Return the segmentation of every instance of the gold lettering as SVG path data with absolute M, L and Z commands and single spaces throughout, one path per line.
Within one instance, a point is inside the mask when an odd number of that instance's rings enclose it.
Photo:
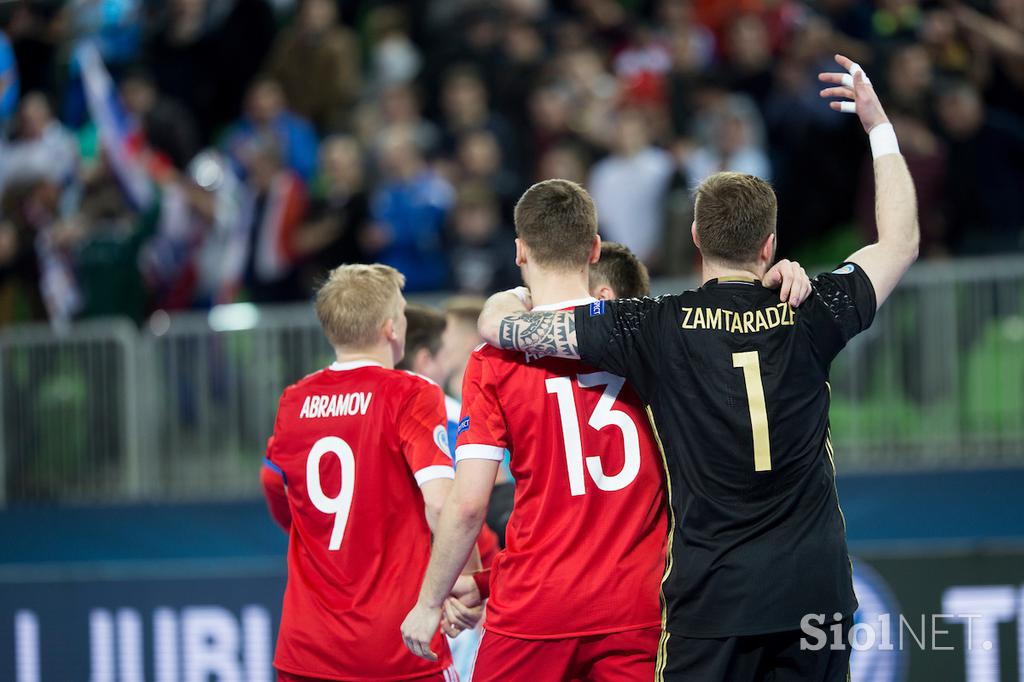
M 754 332 L 753 324 L 754 320 L 754 315 L 752 311 L 745 311 L 743 314 L 744 333 L 750 334 Z
M 733 321 L 730 330 L 731 333 L 743 333 L 743 329 L 741 321 L 741 316 L 737 313 L 733 311 L 732 318 Z
M 682 325 L 682 329 L 693 329 L 694 327 L 690 326 L 690 320 L 693 312 L 693 308 L 687 307 L 682 307 L 682 311 L 686 314 L 685 315 Z
M 781 319 L 780 324 L 784 326 L 791 325 L 793 324 L 792 315 L 792 308 L 786 303 L 781 303 L 776 306 L 779 310 Z
M 696 308 L 694 315 L 694 328 L 706 329 L 703 312 L 705 309 L 703 308 Z
M 756 327 L 755 331 L 760 331 L 763 329 L 767 330 L 769 327 L 766 317 L 762 309 L 755 310 L 756 322 Z
M 708 329 L 721 330 L 721 323 L 722 311 L 719 307 L 713 310 L 709 309 L 706 312 L 707 316 L 706 325 Z
M 781 319 L 780 312 L 777 307 L 771 307 L 764 310 L 767 318 L 767 322 L 770 328 L 776 327 L 781 324 Z

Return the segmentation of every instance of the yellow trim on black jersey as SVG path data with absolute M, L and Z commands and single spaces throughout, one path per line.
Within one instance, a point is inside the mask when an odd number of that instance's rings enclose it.
M 830 425 L 826 429 L 825 447 L 833 470 L 833 485 L 836 498 L 837 506 L 843 526 L 844 539 L 847 531 L 847 523 L 840 503 L 836 478 L 837 473 L 834 455 L 834 447 L 831 440 Z M 852 580 L 853 568 L 852 559 L 848 553 L 848 562 L 850 566 Z M 831 399 L 831 388 L 830 383 L 826 380 L 825 384 Z M 848 681 L 849 679 L 849 670 L 848 672 Z
M 647 405 L 645 409 L 661 456 L 665 474 L 669 517 L 670 521 L 666 549 L 666 565 L 660 585 L 659 596 L 661 604 L 661 632 L 656 661 L 655 677 L 658 682 L 662 682 L 664 669 L 667 661 L 667 644 L 670 635 L 667 630 L 667 603 L 664 593 L 664 584 L 671 574 L 673 566 L 673 554 L 672 550 L 675 527 L 675 518 L 672 503 L 672 490 L 667 458 L 659 432 L 650 405 Z

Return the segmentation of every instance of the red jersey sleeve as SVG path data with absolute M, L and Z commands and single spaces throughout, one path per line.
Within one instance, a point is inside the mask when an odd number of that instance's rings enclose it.
M 269 511 L 272 517 L 287 533 L 291 529 L 291 512 L 288 502 L 286 489 L 281 472 L 267 459 L 261 473 L 261 481 Z
M 420 487 L 428 481 L 443 478 L 454 479 L 454 470 L 447 440 L 447 416 L 443 393 L 440 388 L 418 379 L 417 384 L 403 403 L 398 420 L 402 452 Z
M 268 439 L 266 453 L 261 473 L 261 482 L 270 515 L 286 532 L 290 531 L 292 517 L 287 495 L 287 479 L 285 473 L 274 459 L 274 449 L 276 436 L 280 431 L 280 408 L 275 419 L 274 434 Z
M 462 417 L 458 429 L 459 444 L 456 450 L 456 462 L 468 459 L 485 459 L 497 461 L 502 460 L 509 441 L 505 417 L 499 405 L 494 374 L 485 356 L 478 350 L 471 355 L 463 380 L 463 404 Z

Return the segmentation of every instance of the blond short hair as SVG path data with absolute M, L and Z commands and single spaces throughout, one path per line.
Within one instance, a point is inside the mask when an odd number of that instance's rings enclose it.
M 376 343 L 379 330 L 386 320 L 398 316 L 401 291 L 405 284 L 405 277 L 398 271 L 390 266 L 379 264 L 346 264 L 331 270 L 326 280 L 316 293 L 315 310 L 328 340 L 335 346 L 366 347 Z

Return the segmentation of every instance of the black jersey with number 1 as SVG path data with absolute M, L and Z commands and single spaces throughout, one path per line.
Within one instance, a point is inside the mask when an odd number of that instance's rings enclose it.
M 815 277 L 812 296 L 796 310 L 779 302 L 777 293 L 752 280 L 711 280 L 697 290 L 655 299 L 630 299 L 575 308 L 577 337 L 583 362 L 626 378 L 644 400 L 665 456 L 671 505 L 669 552 L 662 590 L 666 631 L 691 637 L 727 637 L 797 630 L 805 613 L 850 616 L 856 609 L 845 531 L 834 482 L 835 470 L 829 430 L 829 364 L 852 337 L 870 325 L 877 307 L 873 287 L 862 269 L 848 262 L 834 272 Z

